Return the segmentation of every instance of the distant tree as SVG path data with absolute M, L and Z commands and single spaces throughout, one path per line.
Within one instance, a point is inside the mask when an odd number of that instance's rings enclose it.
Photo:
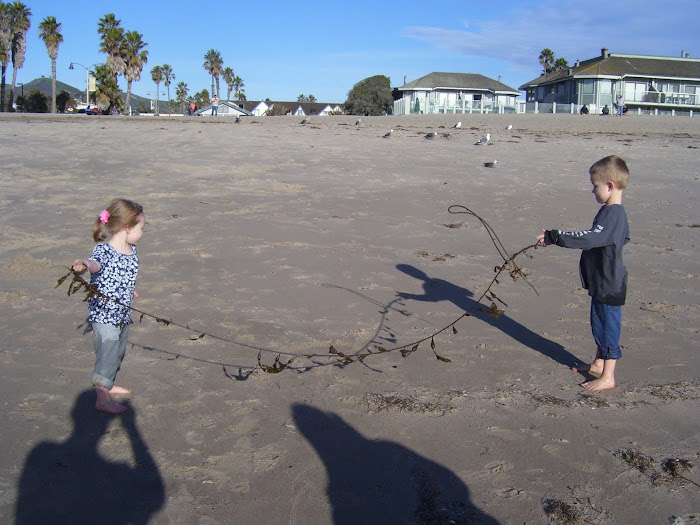
M 51 59 L 52 69 L 52 86 L 51 109 L 52 114 L 56 112 L 56 61 L 58 54 L 59 46 L 63 41 L 63 37 L 60 32 L 61 26 L 53 16 L 47 16 L 39 26 L 40 33 L 40 37 L 44 42 L 46 46 L 48 55 Z
M 311 103 L 315 103 L 316 101 L 316 97 L 313 95 L 309 95 L 307 98 L 307 102 Z
M 11 55 L 12 36 L 11 23 L 12 19 L 10 9 L 10 5 L 0 1 L 0 61 L 2 65 L 0 96 L 0 111 L 5 111 L 5 97 L 6 75 L 6 71 L 10 61 Z
M 116 77 L 106 64 L 97 66 L 94 70 L 96 83 L 96 89 L 94 93 L 95 103 L 100 111 L 104 113 L 112 108 L 116 108 L 120 113 L 123 109 L 123 102 L 120 96 Z
M 198 108 L 202 108 L 209 105 L 211 99 L 208 90 L 204 89 L 194 94 L 193 99 Z
M 244 86 L 245 85 L 243 81 L 240 76 L 235 76 L 233 80 L 234 96 L 237 100 L 242 101 L 246 101 Z
M 175 80 L 175 75 L 172 68 L 169 64 L 164 64 L 162 67 L 163 76 L 163 80 L 166 87 L 167 88 L 168 106 L 169 113 L 172 113 L 172 105 L 170 95 L 170 86 L 173 80 Z
M 235 74 L 231 67 L 226 67 L 222 72 L 222 77 L 227 85 L 227 95 L 226 100 L 230 100 L 232 90 L 233 92 Z
M 568 61 L 564 58 L 560 57 L 555 60 L 555 61 L 553 65 L 553 71 L 562 71 L 568 69 L 569 67 Z
M 67 90 L 62 90 L 61 93 L 56 96 L 56 106 L 58 111 L 62 113 L 65 112 L 66 106 L 73 100 L 71 95 Z
M 364 79 L 354 85 L 352 89 L 348 94 L 348 98 L 344 104 L 346 113 L 357 115 L 380 115 L 386 112 L 390 112 L 393 104 L 393 99 L 390 84 L 390 79 L 382 75 L 378 75 Z
M 176 87 L 176 97 L 180 104 L 180 109 L 183 114 L 185 111 L 185 104 L 187 99 L 188 91 L 188 87 L 186 83 L 180 80 Z
M 160 92 L 159 89 L 159 85 L 164 79 L 162 66 L 156 65 L 151 70 L 151 75 L 152 79 L 156 84 L 156 103 L 154 113 L 155 117 L 159 115 L 159 96 Z
M 555 56 L 553 51 L 548 48 L 544 48 L 541 52 L 539 56 L 539 61 L 543 69 L 544 74 L 548 73 L 552 70 L 555 60 Z
M 49 108 L 49 100 L 47 96 L 37 88 L 33 88 L 23 97 L 22 106 L 22 110 L 31 113 L 47 113 Z
M 297 98 L 297 102 L 301 103 L 306 102 L 306 96 L 304 94 L 300 94 Z
M 10 4 L 12 40 L 11 48 L 13 68 L 13 75 L 10 93 L 9 108 L 12 108 L 17 74 L 18 70 L 23 67 L 26 54 L 26 36 L 30 27 L 31 10 L 24 4 L 16 0 L 16 1 Z
M 212 97 L 215 92 L 217 96 L 220 96 L 219 87 L 219 79 L 223 69 L 223 59 L 221 56 L 220 52 L 213 49 L 211 49 L 204 55 L 205 61 L 203 66 L 210 74 L 212 78 Z M 215 88 L 215 83 L 216 85 L 216 91 Z
M 266 116 L 280 116 L 288 114 L 291 111 L 286 107 L 281 104 L 275 104 L 268 108 L 268 109 L 265 113 Z
M 98 33 L 100 36 L 100 52 L 107 54 L 106 67 L 114 76 L 115 83 L 118 83 L 118 76 L 124 74 L 126 67 L 126 63 L 123 56 L 124 38 L 124 30 L 121 26 L 121 21 L 117 19 L 113 13 L 109 13 L 99 20 L 98 25 Z
M 124 36 L 123 56 L 125 61 L 125 68 L 124 75 L 127 82 L 127 87 L 125 107 L 128 111 L 130 107 L 130 101 L 132 82 L 140 80 L 142 71 L 144 66 L 147 61 L 148 51 L 144 49 L 147 45 L 142 39 L 143 35 L 135 31 L 127 31 Z

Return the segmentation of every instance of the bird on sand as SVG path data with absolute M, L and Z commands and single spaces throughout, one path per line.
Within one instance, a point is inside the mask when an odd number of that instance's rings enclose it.
M 448 133 L 444 133 L 443 132 L 442 137 L 446 139 L 450 139 L 452 135 L 452 133 L 446 132 Z
M 476 142 L 475 145 L 482 145 L 486 144 L 491 140 L 491 136 L 490 133 L 487 133 L 487 134 Z
M 456 129 L 462 128 L 461 127 L 462 125 L 461 121 L 459 121 L 452 127 Z
M 242 122 L 241 121 L 241 116 L 239 115 L 237 116 L 236 117 L 235 122 L 238 123 Z
M 485 167 L 492 168 L 496 165 L 498 161 L 496 160 L 491 161 L 493 162 L 485 162 L 484 165 Z
M 507 130 L 511 130 L 513 126 L 511 125 L 513 124 L 509 124 L 505 129 Z
M 360 125 L 361 121 L 361 119 L 358 119 L 355 124 L 356 126 Z
M 383 137 L 383 138 L 387 138 L 391 137 L 392 133 L 393 133 L 393 129 L 390 129 Z
M 309 123 L 310 121 L 310 117 L 306 117 L 308 118 L 303 119 L 300 124 L 303 125 L 305 125 Z
M 425 136 L 426 139 L 432 139 L 436 137 L 437 135 L 437 133 L 435 132 L 429 132 L 431 133 L 427 133 Z

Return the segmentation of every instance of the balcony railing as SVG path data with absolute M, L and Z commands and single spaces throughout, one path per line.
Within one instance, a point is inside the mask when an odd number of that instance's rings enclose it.
M 660 105 L 677 106 L 700 106 L 700 94 L 656 91 L 625 91 L 625 102 L 629 104 L 632 103 L 636 105 L 649 105 L 656 106 Z

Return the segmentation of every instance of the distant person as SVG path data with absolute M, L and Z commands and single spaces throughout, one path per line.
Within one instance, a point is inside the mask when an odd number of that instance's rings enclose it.
M 196 110 L 196 104 L 193 102 L 192 101 L 189 105 L 189 114 L 190 116 L 194 115 L 194 114 Z
M 212 116 L 218 116 L 218 108 L 220 101 L 219 97 L 215 94 L 211 101 L 212 107 Z
M 124 412 L 127 408 L 112 399 L 111 395 L 128 396 L 130 391 L 113 383 L 120 368 L 126 351 L 131 313 L 130 305 L 133 299 L 138 297 L 135 286 L 139 263 L 136 246 L 142 235 L 146 219 L 142 206 L 132 201 L 124 199 L 114 199 L 95 221 L 93 227 L 93 239 L 97 243 L 89 259 L 78 259 L 73 262 L 72 269 L 80 274 L 87 269 L 91 274 L 90 284 L 95 286 L 101 295 L 88 299 L 89 321 L 93 329 L 96 360 L 92 376 L 97 397 L 95 409 L 109 413 L 118 414 Z
M 577 372 L 593 374 L 597 379 L 584 382 L 581 386 L 585 389 L 593 391 L 615 388 L 614 374 L 617 361 L 621 356 L 619 340 L 621 330 L 622 308 L 626 300 L 627 282 L 627 272 L 622 255 L 623 246 L 630 241 L 628 221 L 622 202 L 622 194 L 627 185 L 629 174 L 628 167 L 623 159 L 613 155 L 599 160 L 588 170 L 596 199 L 602 205 L 595 218 L 591 228 L 581 231 L 544 230 L 536 239 L 545 246 L 555 244 L 567 248 L 582 249 L 579 268 L 582 284 L 591 298 L 590 320 L 593 335 L 597 348 L 595 359 L 592 363 L 572 368 Z
M 606 104 L 602 110 L 602 115 L 609 115 L 610 113 L 610 109 L 608 105 Z
M 619 117 L 623 116 L 624 112 L 625 101 L 623 95 L 618 93 L 617 98 L 617 116 Z
M 589 114 L 589 110 L 586 104 L 585 104 L 581 107 L 580 112 L 581 115 L 585 115 Z

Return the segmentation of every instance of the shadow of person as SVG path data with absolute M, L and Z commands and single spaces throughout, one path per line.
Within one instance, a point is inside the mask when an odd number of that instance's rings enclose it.
M 522 344 L 548 357 L 569 368 L 583 363 L 560 345 L 536 333 L 504 314 L 496 318 L 477 308 L 488 310 L 489 306 L 478 302 L 473 299 L 473 292 L 467 289 L 441 279 L 430 278 L 425 272 L 407 264 L 399 264 L 395 267 L 400 271 L 423 282 L 424 295 L 417 295 L 405 293 L 399 293 L 400 297 L 411 300 L 432 302 L 449 301 L 462 310 L 500 330 Z
M 19 484 L 16 512 L 16 525 L 97 523 L 109 525 L 132 524 L 144 525 L 164 505 L 164 485 L 158 469 L 136 426 L 133 407 L 117 416 L 95 411 L 95 392 L 87 389 L 77 397 L 72 413 L 74 432 L 64 443 L 42 442 L 32 450 L 26 460 Z M 108 461 L 98 453 L 98 446 L 113 418 L 120 418 L 130 444 L 134 466 L 121 462 Z
M 473 524 L 498 525 L 497 521 L 470 502 L 468 488 L 452 471 L 398 444 L 388 441 L 367 439 L 336 415 L 304 404 L 293 404 L 292 411 L 296 425 L 324 463 L 328 478 L 327 493 L 333 509 L 334 525 L 411 524 Z

